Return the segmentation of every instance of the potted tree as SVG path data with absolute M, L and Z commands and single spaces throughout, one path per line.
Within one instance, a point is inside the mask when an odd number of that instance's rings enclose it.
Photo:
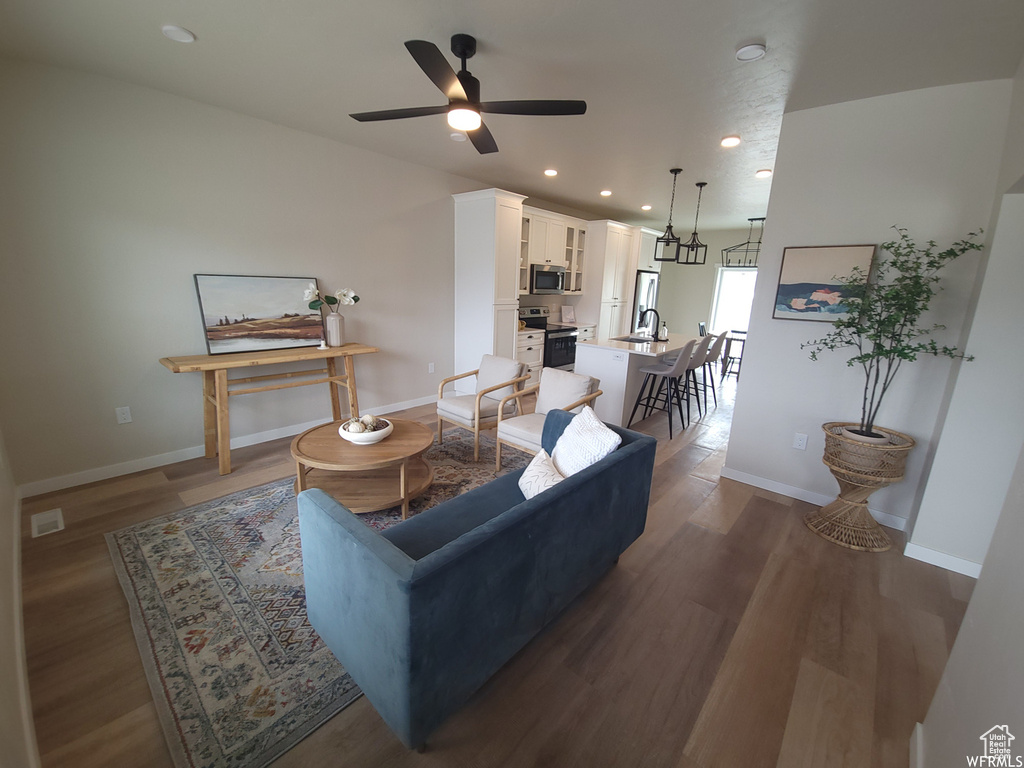
M 850 348 L 853 353 L 846 365 L 860 368 L 864 377 L 860 422 L 833 422 L 823 425 L 827 441 L 823 460 L 841 485 L 837 500 L 806 517 L 805 524 L 824 537 L 849 548 L 879 552 L 891 547 L 891 541 L 867 510 L 866 501 L 871 492 L 902 479 L 907 454 L 915 442 L 910 436 L 876 425 L 876 418 L 884 398 L 904 363 L 914 362 L 920 354 L 971 360 L 956 348 L 938 344 L 931 335 L 945 326 L 921 321 L 940 287 L 940 271 L 955 258 L 984 247 L 975 240 L 982 232 L 974 232 L 941 251 L 933 240 L 920 247 L 904 228 L 894 227 L 899 238 L 881 245 L 887 256 L 877 260 L 869 271 L 855 268 L 850 275 L 841 278 L 841 291 L 848 313 L 834 320 L 832 332 L 800 346 L 810 349 L 810 358 L 817 361 L 819 353 Z

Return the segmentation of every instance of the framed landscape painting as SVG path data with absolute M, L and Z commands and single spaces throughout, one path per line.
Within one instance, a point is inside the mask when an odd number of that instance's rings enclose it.
M 842 278 L 850 275 L 854 267 L 858 267 L 866 273 L 870 270 L 876 247 L 875 245 L 789 247 L 784 249 L 782 265 L 773 314 L 773 318 L 832 322 L 847 313 L 842 292 Z
M 304 294 L 311 284 L 318 288 L 316 278 L 194 274 L 208 353 L 215 354 L 319 346 L 324 333 L 320 311 L 310 309 Z

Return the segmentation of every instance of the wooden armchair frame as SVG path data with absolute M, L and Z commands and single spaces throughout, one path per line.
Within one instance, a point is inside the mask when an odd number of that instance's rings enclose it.
M 489 417 L 482 425 L 480 412 L 482 398 L 488 393 L 511 385 L 515 389 L 530 378 L 528 374 L 483 389 L 476 393 L 473 421 L 474 445 L 474 461 L 479 461 L 479 435 L 482 427 L 488 428 L 496 425 L 502 416 L 502 410 L 509 399 L 515 397 L 515 392 L 500 401 L 497 416 L 492 421 Z M 445 378 L 439 383 L 438 398 L 439 403 L 443 398 L 444 387 L 451 382 L 478 374 L 480 369 L 475 370 Z M 460 423 L 446 419 L 438 411 L 437 422 L 437 443 L 441 445 L 443 433 L 442 422 L 446 420 L 459 426 L 466 426 Z M 517 401 L 517 414 L 522 404 Z

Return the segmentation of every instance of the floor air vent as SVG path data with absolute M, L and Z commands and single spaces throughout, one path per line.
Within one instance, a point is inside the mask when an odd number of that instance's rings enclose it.
M 62 511 L 60 508 L 50 510 L 31 515 L 31 529 L 33 538 L 60 531 L 64 529 L 64 521 Z

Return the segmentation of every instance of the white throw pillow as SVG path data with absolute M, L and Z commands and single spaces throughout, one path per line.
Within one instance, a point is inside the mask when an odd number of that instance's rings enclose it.
M 567 477 L 580 471 L 601 460 L 618 447 L 621 442 L 621 437 L 602 422 L 591 407 L 585 406 L 582 412 L 574 417 L 567 426 L 557 441 L 551 455 L 554 466 L 563 475 Z
M 556 468 L 552 462 L 550 456 L 542 449 L 531 461 L 522 474 L 518 482 L 520 488 L 526 499 L 531 499 L 536 495 L 562 481 L 564 477 Z

